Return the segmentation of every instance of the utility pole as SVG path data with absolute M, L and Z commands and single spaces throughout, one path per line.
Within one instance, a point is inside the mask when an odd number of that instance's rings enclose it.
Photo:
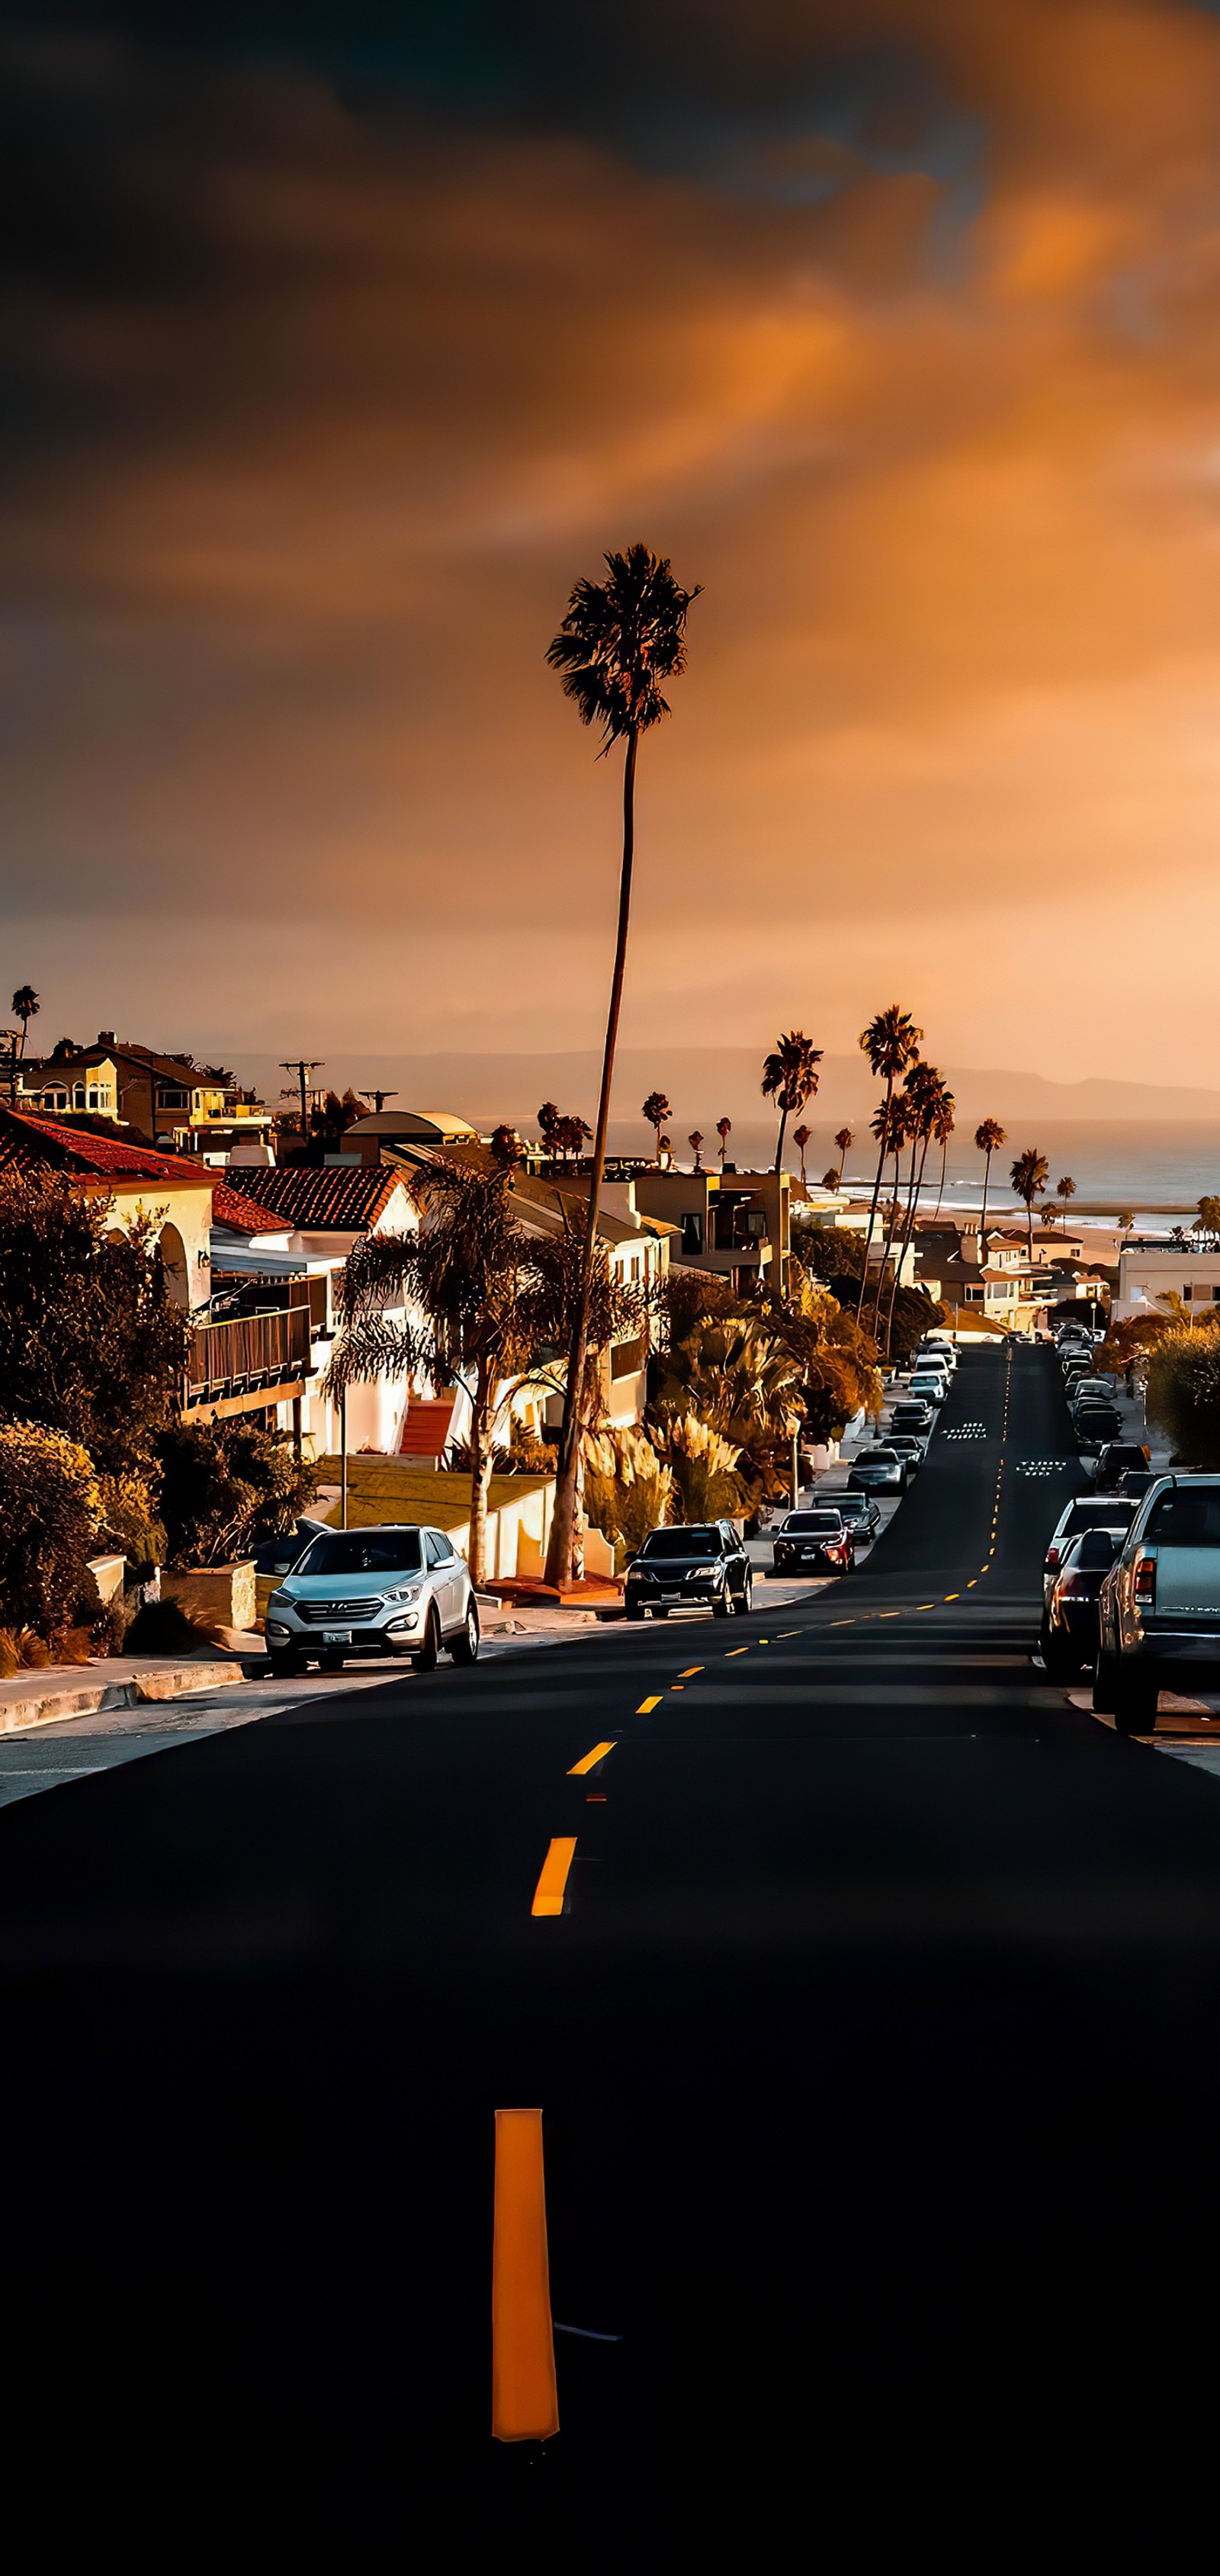
M 16 1110 L 17 1063 L 20 1040 L 17 1031 L 5 1029 L 0 1031 L 0 1043 L 7 1052 L 6 1076 L 8 1084 L 10 1110 Z
M 307 1089 L 307 1079 L 314 1072 L 323 1068 L 325 1060 L 300 1060 L 280 1060 L 281 1068 L 297 1075 L 299 1088 L 302 1145 L 303 1149 L 307 1147 L 309 1142 Z M 281 1097 L 291 1097 L 291 1092 L 286 1090 L 281 1093 Z

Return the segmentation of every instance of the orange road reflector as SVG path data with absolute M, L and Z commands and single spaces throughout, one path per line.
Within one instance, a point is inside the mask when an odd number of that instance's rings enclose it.
M 531 1909 L 533 1916 L 556 1916 L 562 1913 L 567 1880 L 576 1847 L 576 1837 L 552 1838 L 537 1884 Z
M 888 1612 L 877 1614 L 879 1618 L 886 1619 L 902 1615 L 898 1610 Z
M 954 1601 L 960 1598 L 960 1594 L 955 1592 L 949 1595 L 943 1596 L 944 1602 L 949 1602 Z
M 493 2337 L 492 2433 L 500 2441 L 545 2440 L 559 2431 L 559 2421 L 550 2300 L 541 2109 L 496 2110 L 492 2307 Z
M 655 1695 L 646 1698 L 640 1705 L 636 1713 L 640 1715 L 649 1714 L 661 1704 L 660 1695 Z
M 696 1676 L 701 1673 L 706 1668 L 698 1667 L 687 1668 L 678 1678 L 683 1681 Z
M 750 1650 L 744 1646 L 740 1648 L 729 1650 L 726 1659 L 730 1659 L 732 1656 L 744 1654 Z
M 929 1610 L 936 1605 L 932 1602 L 915 1606 L 918 1611 L 924 1611 Z
M 567 1776 L 583 1776 L 589 1772 L 615 1748 L 612 1739 L 598 1744 L 571 1768 Z

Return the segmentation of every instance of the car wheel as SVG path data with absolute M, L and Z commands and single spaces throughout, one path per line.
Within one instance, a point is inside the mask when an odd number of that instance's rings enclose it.
M 301 1658 L 293 1653 L 271 1653 L 268 1659 L 270 1672 L 274 1678 L 283 1679 L 298 1676 L 304 1668 Z
M 716 1598 L 713 1605 L 714 1616 L 718 1618 L 728 1618 L 734 1615 L 736 1605 L 731 1590 L 726 1586 Z
M 449 1650 L 454 1665 L 473 1666 L 479 1658 L 480 1632 L 477 1612 L 474 1603 L 469 1602 L 462 1630 L 451 1640 Z
M 1151 1734 L 1155 1728 L 1159 1688 L 1155 1675 L 1140 1667 L 1124 1671 L 1120 1658 L 1113 1694 L 1113 1713 L 1116 1733 L 1131 1735 Z
M 644 1621 L 646 1614 L 644 1608 L 636 1604 L 628 1603 L 625 1607 L 625 1616 L 627 1620 L 638 1623 Z
M 343 1670 L 345 1665 L 345 1656 L 340 1652 L 328 1651 L 319 1656 L 319 1668 L 324 1672 L 338 1672 Z
M 1099 1647 L 1094 1672 L 1092 1703 L 1094 1711 L 1101 1714 L 1113 1714 L 1118 1683 L 1118 1658 L 1114 1652 L 1103 1645 Z
M 429 1612 L 424 1638 L 413 1659 L 416 1671 L 430 1672 L 436 1669 L 441 1641 L 436 1611 L 434 1605 Z
M 741 1603 L 741 1610 L 743 1615 L 749 1615 L 752 1609 L 752 1601 L 753 1581 L 751 1572 L 747 1572 L 743 1588 Z
M 1044 1619 L 1040 1630 L 1039 1645 L 1043 1663 L 1049 1679 L 1056 1682 L 1062 1682 L 1074 1676 L 1079 1671 L 1080 1657 L 1068 1641 L 1055 1635 L 1048 1621 Z

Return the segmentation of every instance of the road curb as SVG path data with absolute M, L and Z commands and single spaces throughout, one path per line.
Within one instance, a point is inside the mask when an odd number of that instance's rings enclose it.
M 102 1683 L 38 1693 L 0 1704 L 0 1736 L 6 1736 L 70 1718 L 173 1700 L 194 1690 L 211 1689 L 243 1680 L 242 1665 L 230 1658 L 223 1661 L 197 1662 L 179 1668 L 150 1668 L 118 1682 Z

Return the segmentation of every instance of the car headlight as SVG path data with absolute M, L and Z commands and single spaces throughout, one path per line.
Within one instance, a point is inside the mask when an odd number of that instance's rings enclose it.
M 418 1599 L 420 1587 L 418 1582 L 409 1585 L 392 1588 L 383 1596 L 387 1603 L 412 1603 Z
M 689 1569 L 688 1579 L 698 1579 L 722 1573 L 723 1567 L 716 1563 L 698 1564 Z
M 293 1607 L 292 1597 L 288 1592 L 282 1589 L 277 1589 L 270 1595 L 266 1606 L 267 1610 L 277 1609 L 283 1612 Z

